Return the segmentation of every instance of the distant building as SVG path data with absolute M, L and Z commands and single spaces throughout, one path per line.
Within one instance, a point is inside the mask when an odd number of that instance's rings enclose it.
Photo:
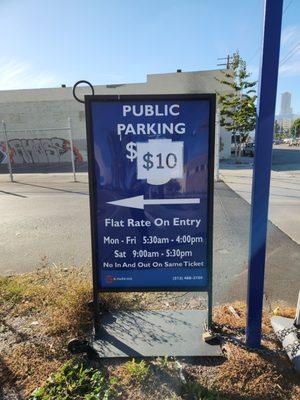
M 285 92 L 281 94 L 281 106 L 280 115 L 285 116 L 287 116 L 293 113 L 291 105 L 291 93 L 289 92 Z
M 72 93 L 72 88 L 63 86 L 54 88 L 0 91 L 0 118 L 6 122 L 10 149 L 10 157 L 14 168 L 36 168 L 35 171 L 39 172 L 43 169 L 49 171 L 50 166 L 60 171 L 63 163 L 67 166 L 70 164 L 70 147 L 68 131 L 60 129 L 68 126 L 68 118 L 71 118 L 75 160 L 78 169 L 86 169 L 87 151 L 85 125 L 85 114 L 84 105 L 74 100 Z M 115 95 L 130 94 L 159 94 L 202 93 L 218 93 L 222 94 L 229 93 L 232 89 L 216 80 L 223 78 L 223 70 L 207 70 L 207 71 L 181 72 L 148 75 L 146 82 L 140 83 L 105 85 L 94 85 L 95 94 Z M 216 141 L 219 146 L 219 158 L 230 158 L 231 134 L 222 127 L 215 130 L 220 133 Z M 7 153 L 4 140 L 0 137 L 0 172 L 7 171 L 7 166 L 2 164 L 7 164 Z M 84 94 L 90 94 L 90 89 L 86 87 L 78 87 L 78 96 L 82 98 Z
M 293 121 L 293 119 L 291 118 L 283 118 L 278 121 L 278 122 L 281 129 L 281 131 L 285 132 L 289 132 L 291 128 Z
M 280 132 L 289 134 L 290 132 L 291 127 L 295 119 L 299 117 L 297 114 L 293 114 L 293 110 L 291 105 L 292 97 L 291 93 L 289 92 L 285 92 L 281 94 L 281 105 L 280 114 L 276 116 L 276 119 L 278 124 L 280 128 Z

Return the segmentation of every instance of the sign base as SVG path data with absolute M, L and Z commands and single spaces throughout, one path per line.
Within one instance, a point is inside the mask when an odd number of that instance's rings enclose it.
M 147 311 L 106 313 L 101 317 L 102 329 L 100 337 L 92 342 L 93 347 L 100 358 L 125 357 L 156 357 L 160 356 L 189 357 L 199 357 L 204 356 L 219 357 L 223 356 L 221 349 L 219 344 L 209 344 L 203 341 L 202 336 L 207 319 L 207 311 Z

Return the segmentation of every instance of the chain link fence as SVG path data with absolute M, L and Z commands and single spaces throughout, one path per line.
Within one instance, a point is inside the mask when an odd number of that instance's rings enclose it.
M 72 126 L 72 122 L 70 118 L 67 118 L 65 126 L 55 127 L 33 128 L 14 130 L 3 120 L 2 123 L 2 136 L 0 140 L 0 174 L 9 174 L 10 180 L 13 181 L 16 174 L 25 173 L 70 172 L 73 176 L 73 180 L 76 181 L 76 171 L 87 171 L 87 165 L 86 158 L 77 143 L 73 139 Z

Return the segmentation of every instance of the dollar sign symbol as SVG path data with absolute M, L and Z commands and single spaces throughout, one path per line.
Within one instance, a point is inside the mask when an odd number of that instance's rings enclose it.
M 148 153 L 144 154 L 143 159 L 144 160 L 146 164 L 143 165 L 144 168 L 148 171 L 152 168 L 154 164 L 152 160 L 151 160 L 153 156 L 150 152 L 146 152 Z
M 137 147 L 136 143 L 132 142 L 128 142 L 126 146 L 126 150 L 130 153 L 125 156 L 132 162 L 137 157 L 137 153 L 136 149 Z

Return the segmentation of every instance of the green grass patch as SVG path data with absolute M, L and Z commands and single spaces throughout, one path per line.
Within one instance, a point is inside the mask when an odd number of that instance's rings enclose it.
M 125 368 L 128 373 L 130 376 L 131 380 L 135 381 L 137 383 L 142 383 L 149 375 L 149 365 L 146 364 L 145 360 L 138 362 L 133 358 L 133 359 L 125 364 Z
M 91 368 L 87 368 L 81 363 L 77 363 L 69 361 L 56 373 L 51 376 L 46 382 L 44 386 L 36 389 L 29 398 L 29 400 L 105 400 L 112 400 L 121 397 L 116 388 L 117 382 L 116 378 L 107 379 L 104 373 L 98 370 Z
M 20 280 L 15 278 L 15 279 L 11 277 L 0 277 L 0 305 L 3 305 L 8 302 L 12 302 L 15 304 L 20 302 L 29 296 L 28 290 L 28 286 L 24 282 L 20 282 Z

